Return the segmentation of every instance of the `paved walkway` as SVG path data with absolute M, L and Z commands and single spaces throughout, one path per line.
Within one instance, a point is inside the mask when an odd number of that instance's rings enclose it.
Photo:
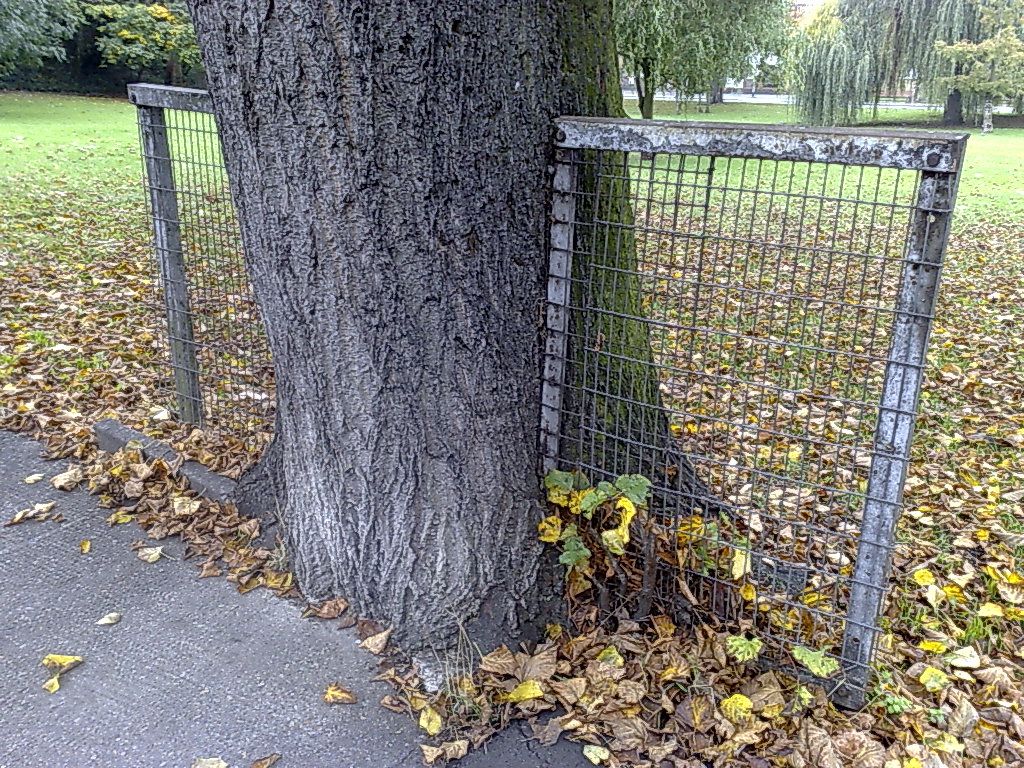
M 143 534 L 136 525 L 106 526 L 107 514 L 83 489 L 68 493 L 53 490 L 48 479 L 66 468 L 67 463 L 40 460 L 40 445 L 0 430 L 0 520 L 34 504 L 55 500 L 65 522 L 28 522 L 0 529 L 0 743 L 0 768 L 189 768 L 197 758 L 220 757 L 232 768 L 246 768 L 257 758 L 280 752 L 279 768 L 395 768 L 421 765 L 418 728 L 405 717 L 388 712 L 376 704 L 390 687 L 371 682 L 377 659 L 356 647 L 356 636 L 326 623 L 300 620 L 298 607 L 261 589 L 242 596 L 223 578 L 198 579 L 195 566 L 172 558 L 144 564 L 129 548 Z M 580 747 L 563 743 L 537 752 L 516 727 L 459 763 L 462 767 L 580 765 Z M 41 688 L 48 675 L 39 662 L 50 653 L 82 656 L 85 662 L 62 676 L 60 691 L 50 695 Z M 329 707 L 319 700 L 326 685 L 335 680 L 358 693 L 358 705 Z M 117 626 L 96 626 L 96 620 L 114 610 L 124 616 Z M 40 472 L 46 476 L 41 482 L 26 485 L 24 478 Z M 78 551 L 83 538 L 93 542 L 88 555 Z M 180 545 L 168 544 L 165 551 L 175 556 Z

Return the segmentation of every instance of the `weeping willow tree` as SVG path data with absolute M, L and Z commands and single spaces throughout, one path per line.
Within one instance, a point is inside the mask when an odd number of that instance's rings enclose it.
M 965 107 L 971 109 L 974 104 L 965 104 L 960 90 L 950 86 L 950 78 L 958 74 L 958 63 L 942 52 L 942 45 L 978 39 L 982 33 L 979 5 L 985 0 L 831 0 L 824 4 L 797 34 L 791 59 L 790 86 L 802 119 L 813 124 L 833 125 L 853 123 L 860 115 L 866 103 L 876 108 L 884 91 L 898 87 L 907 79 L 915 80 L 919 96 L 928 100 L 945 102 L 944 123 L 962 124 Z
M 653 117 L 654 91 L 665 86 L 674 88 L 681 97 L 714 91 L 717 83 L 728 77 L 741 77 L 748 74 L 754 59 L 766 57 L 780 50 L 786 38 L 788 23 L 788 3 L 784 0 L 722 0 L 712 3 L 701 0 L 617 0 L 614 11 L 618 48 L 626 69 L 636 79 L 639 105 L 644 119 Z

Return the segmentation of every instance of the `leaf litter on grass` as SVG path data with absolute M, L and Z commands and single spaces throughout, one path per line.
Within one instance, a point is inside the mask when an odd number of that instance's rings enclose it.
M 613 766 L 847 766 L 913 768 L 948 766 L 1010 766 L 1024 762 L 1022 675 L 1024 632 L 1024 347 L 1018 331 L 1024 320 L 1024 226 L 995 215 L 957 223 L 947 262 L 897 546 L 873 690 L 863 713 L 835 711 L 821 688 L 756 668 L 755 634 L 736 636 L 701 627 L 692 633 L 621 621 L 615 628 L 553 629 L 549 640 L 531 652 L 500 649 L 484 656 L 473 675 L 451 682 L 439 694 L 425 691 L 413 667 L 395 666 L 395 655 L 382 655 L 383 676 L 397 687 L 383 704 L 428 725 L 440 744 L 423 747 L 427 762 L 442 762 L 480 745 L 512 719 L 527 719 L 540 742 L 550 743 L 562 733 L 578 741 L 591 763 Z M 53 186 L 6 199 L 0 231 L 0 425 L 44 439 L 52 456 L 81 461 L 53 482 L 62 491 L 84 482 L 111 513 L 111 524 L 138 522 L 155 541 L 178 536 L 203 575 L 225 575 L 243 592 L 262 587 L 298 599 L 293 580 L 261 538 L 259 522 L 241 517 L 234 508 L 200 499 L 162 460 L 145 461 L 133 447 L 108 456 L 97 451 L 89 427 L 107 415 L 170 443 L 183 454 L 235 478 L 254 462 L 269 436 L 222 435 L 175 423 L 166 409 L 160 321 L 147 307 L 154 290 L 141 188 L 95 185 L 99 192 Z M 340 604 L 311 611 L 326 620 L 353 620 Z M 809 647 L 803 661 L 810 671 L 824 661 Z M 744 573 L 752 565 L 738 548 L 733 566 Z

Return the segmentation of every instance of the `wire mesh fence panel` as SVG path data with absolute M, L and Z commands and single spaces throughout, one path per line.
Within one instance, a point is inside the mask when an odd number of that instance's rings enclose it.
M 959 137 L 862 136 L 769 131 L 739 126 L 664 126 L 566 119 L 556 173 L 549 320 L 544 425 L 547 466 L 577 471 L 581 487 L 638 473 L 653 481 L 648 517 L 632 524 L 645 532 L 609 571 L 620 589 L 602 607 L 621 616 L 664 613 L 676 624 L 709 621 L 761 640 L 773 662 L 823 678 L 839 701 L 856 706 L 865 691 L 901 495 L 922 366 L 962 144 Z
M 273 424 L 274 388 L 272 360 L 260 313 L 247 277 L 238 229 L 211 104 L 206 92 L 155 86 L 131 86 L 130 95 L 138 110 L 145 178 L 154 237 L 155 266 L 158 277 L 153 309 L 166 316 L 168 360 L 172 375 L 168 379 L 167 403 L 171 412 L 181 420 L 240 437 L 271 430 Z

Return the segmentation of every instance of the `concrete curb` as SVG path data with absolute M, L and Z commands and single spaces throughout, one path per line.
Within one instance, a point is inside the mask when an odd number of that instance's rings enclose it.
M 235 501 L 234 497 L 237 484 L 235 480 L 212 471 L 196 461 L 182 461 L 182 456 L 166 443 L 128 427 L 113 419 L 104 419 L 94 424 L 93 429 L 97 444 L 101 450 L 112 453 L 123 448 L 131 441 L 139 443 L 144 457 L 150 460 L 159 458 L 170 464 L 181 461 L 178 473 L 189 481 L 190 488 L 208 499 L 222 503 Z

